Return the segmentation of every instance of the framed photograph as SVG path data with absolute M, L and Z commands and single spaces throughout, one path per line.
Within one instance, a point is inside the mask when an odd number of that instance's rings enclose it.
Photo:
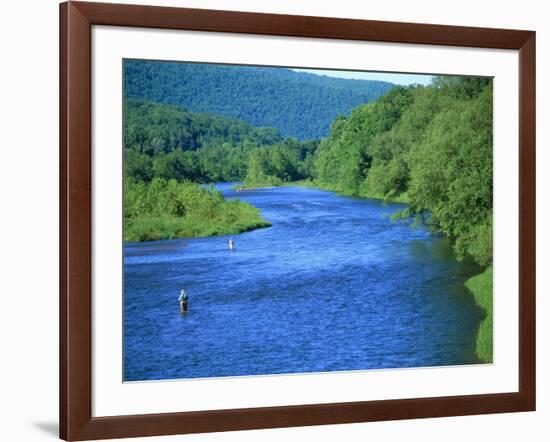
M 68 1 L 60 5 L 60 319 L 60 438 L 82 440 L 527 411 L 535 410 L 535 32 L 525 31 Z

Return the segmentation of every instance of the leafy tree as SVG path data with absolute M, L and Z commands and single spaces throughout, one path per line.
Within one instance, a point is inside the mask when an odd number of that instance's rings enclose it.
M 492 143 L 492 89 L 486 86 L 475 98 L 457 101 L 436 116 L 426 133 L 423 142 L 414 145 L 407 156 L 411 169 L 411 179 L 409 193 L 412 208 L 416 211 L 429 210 L 433 226 L 456 240 L 456 250 L 460 256 L 471 255 L 482 264 L 489 264 L 492 259 L 492 212 L 493 208 L 492 187 L 492 162 L 493 158 Z
M 256 128 L 238 120 L 213 115 L 190 113 L 174 106 L 150 103 L 127 98 L 125 105 L 125 167 L 127 176 L 150 182 L 155 177 L 166 179 L 187 180 L 202 182 L 242 180 L 247 176 L 251 153 L 259 149 L 265 149 L 266 164 L 270 166 L 255 178 L 252 172 L 247 179 L 257 183 L 260 179 L 263 183 L 269 176 L 279 182 L 311 178 L 314 154 L 318 145 L 317 141 L 301 142 L 294 138 L 283 139 L 275 129 L 263 127 Z
M 199 182 L 203 181 L 203 177 L 198 158 L 197 152 L 191 151 L 174 150 L 165 155 L 160 155 L 155 158 L 153 164 L 153 171 L 155 177 L 163 178 L 168 180 L 173 179 L 182 179 L 184 178 L 193 181 Z
M 397 122 L 404 111 L 412 103 L 414 88 L 397 87 L 375 102 L 354 109 L 349 117 L 339 117 L 333 124 L 328 138 L 321 143 L 317 152 L 316 163 L 316 178 L 321 182 L 335 187 L 347 193 L 356 195 L 361 193 L 361 187 L 367 176 L 373 159 L 371 151 L 371 145 L 374 137 L 389 130 Z
M 487 78 L 459 77 L 437 77 L 431 86 L 421 87 L 395 88 L 377 101 L 354 109 L 349 117 L 339 117 L 333 123 L 329 137 L 321 142 L 315 157 L 315 177 L 318 184 L 350 194 L 377 198 L 405 200 L 410 204 L 401 216 L 413 216 L 424 221 L 435 231 L 441 232 L 452 238 L 459 257 L 471 256 L 483 266 L 492 262 L 492 80 Z

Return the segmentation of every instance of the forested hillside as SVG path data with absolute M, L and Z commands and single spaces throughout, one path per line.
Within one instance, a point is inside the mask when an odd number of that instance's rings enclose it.
M 279 68 L 230 66 L 190 63 L 126 60 L 124 64 L 125 74 L 125 96 L 160 103 L 176 105 L 193 112 L 210 113 L 237 118 L 255 126 L 269 126 L 278 129 L 281 134 L 307 140 L 325 137 L 333 120 L 339 115 L 347 115 L 356 106 L 375 100 L 395 86 L 391 83 L 378 81 L 342 79 L 305 73 Z
M 187 112 L 177 107 L 127 99 L 125 103 L 124 126 L 125 167 L 127 176 L 142 180 L 149 181 L 154 177 L 183 180 L 202 181 L 232 180 L 243 178 L 246 172 L 247 151 L 254 147 L 270 145 L 283 140 L 275 129 L 267 128 L 255 128 L 239 120 L 208 114 L 200 114 Z
M 264 127 L 253 127 L 236 119 L 209 114 L 191 113 L 175 106 L 158 104 L 132 99 L 126 99 L 124 117 L 125 176 L 148 182 L 155 178 L 185 180 L 197 182 L 240 181 L 245 178 L 251 162 L 251 177 L 255 183 L 273 184 L 310 178 L 312 174 L 313 155 L 317 146 L 317 141 L 301 142 L 293 138 L 283 138 L 276 129 Z

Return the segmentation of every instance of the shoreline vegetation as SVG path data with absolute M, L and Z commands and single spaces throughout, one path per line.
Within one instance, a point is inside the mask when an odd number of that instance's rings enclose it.
M 124 119 L 125 197 L 125 240 L 132 241 L 233 234 L 270 225 L 253 206 L 238 200 L 227 201 L 218 191 L 201 187 L 200 182 L 244 182 L 237 190 L 293 185 L 329 190 L 344 195 L 407 204 L 393 219 L 412 218 L 432 231 L 447 236 L 452 242 L 457 259 L 473 259 L 484 271 L 466 282 L 476 301 L 488 314 L 481 324 L 477 342 L 477 354 L 481 362 L 492 362 L 492 311 L 493 149 L 492 80 L 487 78 L 439 76 L 429 85 L 395 86 L 378 99 L 355 107 L 346 115 L 337 116 L 323 137 L 313 140 L 282 135 L 279 127 L 257 127 L 239 119 L 215 114 L 191 112 L 182 107 L 130 98 L 126 90 Z M 265 109 L 265 96 L 249 96 L 251 109 Z M 284 116 L 287 126 L 302 118 L 299 111 Z
M 244 183 L 233 187 L 234 190 L 238 191 L 242 191 L 264 189 L 269 189 L 277 187 L 301 187 L 321 190 L 332 191 L 340 195 L 368 199 L 382 200 L 385 203 L 397 203 L 406 204 L 411 201 L 405 193 L 395 197 L 379 194 L 374 194 L 364 193 L 356 194 L 348 191 L 338 186 L 325 183 L 310 179 L 305 180 L 303 180 L 288 182 L 282 182 L 278 184 L 270 183 Z
M 235 200 L 227 201 L 215 187 L 205 188 L 189 182 L 180 182 L 155 178 L 149 183 L 127 178 L 125 182 L 125 210 L 124 237 L 125 241 L 149 241 L 189 237 L 203 237 L 235 234 L 271 226 L 269 222 L 262 218 L 259 210 L 246 202 Z
M 493 363 L 493 270 L 493 265 L 489 266 L 481 273 L 468 279 L 465 284 L 467 288 L 471 291 L 478 306 L 485 311 L 485 318 L 481 321 L 476 341 L 476 353 L 481 362 L 488 363 Z

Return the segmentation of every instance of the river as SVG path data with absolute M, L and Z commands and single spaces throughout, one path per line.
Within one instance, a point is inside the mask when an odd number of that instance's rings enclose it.
M 126 243 L 125 248 L 124 348 L 124 377 L 127 381 L 413 367 L 441 366 L 476 363 L 475 350 L 476 334 L 483 314 L 464 285 L 466 279 L 476 273 L 475 265 L 457 262 L 447 239 L 401 222 L 390 221 L 389 216 L 405 206 L 397 204 L 384 205 L 380 201 L 340 196 L 332 192 L 298 187 L 283 187 L 235 192 L 228 183 L 217 185 L 227 198 L 238 198 L 255 205 L 274 226 L 233 236 L 236 250 L 230 251 L 227 246 L 229 237 L 194 238 L 141 243 Z M 190 296 L 190 311 L 180 315 L 177 297 L 183 286 Z

